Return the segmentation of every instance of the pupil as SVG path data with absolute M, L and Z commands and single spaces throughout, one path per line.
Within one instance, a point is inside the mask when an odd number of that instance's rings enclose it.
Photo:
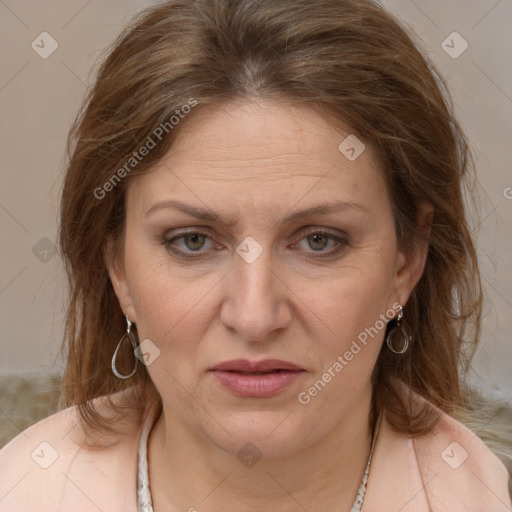
M 204 240 L 201 240 L 205 237 L 204 236 L 200 234 L 191 234 L 193 235 L 188 235 L 186 239 L 187 243 L 187 246 L 191 249 L 199 249 L 202 245 L 202 241 L 204 244 Z M 190 242 L 188 241 L 192 240 L 192 246 L 190 246 L 188 242 Z M 194 246 L 195 243 L 199 243 L 199 245 L 200 246 Z M 198 241 L 199 238 L 199 242 Z
M 315 234 L 310 236 L 313 238 L 313 245 L 309 245 L 313 248 L 321 249 L 325 247 L 326 238 L 325 235 L 321 234 Z M 322 247 L 315 246 L 317 247 L 314 247 L 316 243 L 317 243 L 319 239 L 324 239 L 324 244 L 320 244 L 321 246 Z

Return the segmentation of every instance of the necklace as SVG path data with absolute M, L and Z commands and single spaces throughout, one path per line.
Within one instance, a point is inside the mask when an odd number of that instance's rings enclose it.
M 152 500 L 149 485 L 147 448 L 149 433 L 156 419 L 149 413 L 144 423 L 139 445 L 138 460 L 138 486 L 137 490 L 138 500 L 138 512 L 153 512 Z M 376 423 L 372 437 L 371 449 L 364 474 L 354 502 L 349 512 L 360 512 L 363 504 L 371 462 L 378 433 L 381 417 L 379 416 Z

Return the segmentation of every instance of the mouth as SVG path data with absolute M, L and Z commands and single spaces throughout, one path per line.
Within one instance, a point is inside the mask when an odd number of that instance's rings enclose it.
M 248 373 L 253 374 L 257 373 L 264 374 L 282 371 L 304 371 L 304 369 L 293 363 L 287 361 L 275 359 L 269 359 L 258 361 L 249 361 L 245 359 L 237 359 L 220 363 L 209 370 L 214 371 L 229 371 L 241 373 Z
M 286 372 L 301 371 L 299 370 L 289 370 L 279 369 L 275 369 L 267 372 L 250 372 L 231 370 L 223 370 L 233 373 L 237 373 L 243 375 L 265 375 L 277 373 Z
M 279 360 L 266 360 L 255 362 L 240 359 L 221 363 L 208 370 L 216 379 L 220 383 L 224 389 L 240 397 L 250 397 L 259 398 L 270 397 L 280 393 L 297 381 L 306 370 L 292 363 Z

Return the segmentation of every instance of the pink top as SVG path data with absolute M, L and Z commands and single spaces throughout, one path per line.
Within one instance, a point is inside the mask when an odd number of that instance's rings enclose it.
M 137 482 L 138 452 L 143 423 L 131 412 L 115 425 L 124 429 L 125 435 L 110 438 L 103 436 L 102 440 L 111 445 L 98 450 L 88 449 L 84 444 L 76 407 L 71 407 L 45 419 L 20 434 L 0 451 L 0 511 L 41 512 L 73 511 L 88 512 L 137 512 Z M 503 512 L 512 510 L 512 505 L 508 491 L 508 472 L 496 456 L 468 428 L 442 412 L 442 418 L 432 433 L 415 438 L 394 431 L 383 414 L 376 442 L 362 512 Z

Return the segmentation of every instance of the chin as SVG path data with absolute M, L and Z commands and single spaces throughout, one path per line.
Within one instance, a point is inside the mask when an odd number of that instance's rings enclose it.
M 222 425 L 225 429 L 219 428 L 212 432 L 205 432 L 210 441 L 220 449 L 233 454 L 240 458 L 246 455 L 257 457 L 264 457 L 268 459 L 284 457 L 292 455 L 314 443 L 315 439 L 308 435 L 307 425 L 312 425 L 311 421 L 305 421 L 298 422 L 294 415 L 289 412 L 278 411 L 274 412 L 266 411 L 236 413 L 231 419 L 227 415 L 223 416 Z M 322 437 L 316 429 L 311 435 Z

